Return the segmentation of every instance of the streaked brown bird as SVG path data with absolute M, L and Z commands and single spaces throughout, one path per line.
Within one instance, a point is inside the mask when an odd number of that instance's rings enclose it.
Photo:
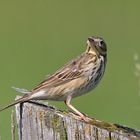
M 102 38 L 98 37 L 92 37 L 94 36 L 87 38 L 87 48 L 85 52 L 83 53 L 78 57 L 72 60 L 46 79 L 33 89 L 31 91 L 25 90 L 27 89 L 13 88 L 17 91 L 26 94 L 19 99 L 9 105 L 5 106 L 4 108 L 0 109 L 0 111 L 4 110 L 16 104 L 24 102 L 31 100 L 49 100 L 64 101 L 67 106 L 83 120 L 87 121 L 87 116 L 86 116 L 75 108 L 71 103 L 71 99 L 78 96 L 82 95 L 90 91 L 96 87 L 104 74 L 107 60 L 107 50 L 105 41 Z

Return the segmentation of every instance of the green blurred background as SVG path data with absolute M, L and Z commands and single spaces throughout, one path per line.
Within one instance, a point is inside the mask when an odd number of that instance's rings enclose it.
M 140 1 L 138 0 L 131 1 L 123 0 L 114 1 L 110 0 L 103 1 L 99 0 L 79 0 L 75 1 L 73 0 L 69 1 L 65 0 L 58 1 L 50 0 L 26 0 L 22 1 L 16 0 L 1 0 L 0 3 L 0 107 L 14 100 L 16 96 L 22 94 L 17 93 L 11 89 L 11 86 L 21 87 L 31 89 L 41 81 L 47 74 L 51 74 L 65 63 L 85 50 L 86 38 L 92 35 L 103 37 L 107 43 L 108 47 L 108 62 L 105 76 L 97 88 L 89 94 L 73 99 L 72 103 L 83 112 L 98 119 L 114 123 L 126 125 L 140 130 L 140 100 L 138 80 L 139 77 L 136 78 L 134 74 L 135 68 L 135 64 L 133 57 L 135 53 L 140 54 Z M 11 108 L 0 114 L 0 134 L 3 140 L 7 139 L 11 139 L 10 120 Z M 48 102 L 60 108 L 67 109 L 62 102 Z

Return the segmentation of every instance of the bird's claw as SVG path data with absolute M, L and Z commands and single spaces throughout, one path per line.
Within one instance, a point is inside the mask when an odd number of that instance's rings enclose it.
M 74 116 L 74 118 L 84 121 L 89 123 L 89 122 L 93 121 L 94 118 L 91 118 L 87 116 L 89 115 L 82 113 L 82 115 L 81 116 L 75 113 L 71 112 L 69 113 Z
M 79 116 L 81 120 L 82 120 L 89 123 L 89 122 L 93 121 L 93 119 L 87 116 Z

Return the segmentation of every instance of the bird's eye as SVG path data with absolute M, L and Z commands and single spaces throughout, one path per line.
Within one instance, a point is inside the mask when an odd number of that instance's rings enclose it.
M 102 39 L 100 42 L 100 48 L 105 51 L 106 51 L 106 45 L 104 41 Z
M 100 41 L 100 44 L 101 46 L 104 45 L 104 41 Z

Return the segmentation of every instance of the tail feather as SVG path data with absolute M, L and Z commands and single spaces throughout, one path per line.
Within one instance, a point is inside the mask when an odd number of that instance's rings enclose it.
M 25 96 L 21 97 L 22 98 L 18 99 L 14 102 L 2 108 L 0 108 L 0 112 L 15 105 L 19 103 L 21 103 L 29 100 L 28 96 L 24 97 Z
M 15 91 L 25 94 L 30 94 L 31 92 L 29 90 L 21 88 L 12 87 Z

